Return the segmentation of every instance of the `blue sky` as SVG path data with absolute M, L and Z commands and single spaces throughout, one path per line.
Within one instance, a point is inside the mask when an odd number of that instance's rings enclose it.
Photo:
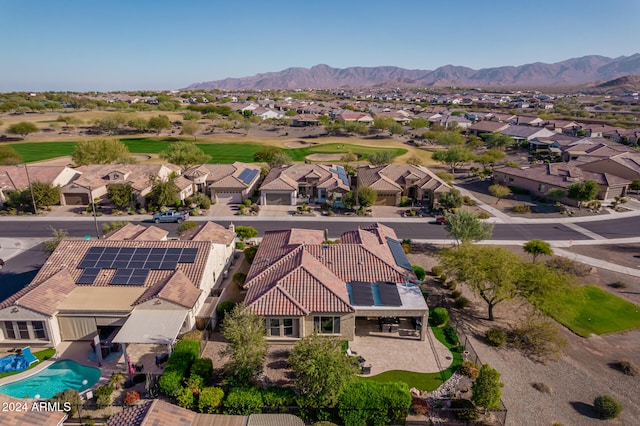
M 176 89 L 197 82 L 252 75 L 263 72 L 279 71 L 289 67 L 309 67 L 322 63 L 335 67 L 390 65 L 413 69 L 432 69 L 449 64 L 479 68 L 540 62 L 550 63 L 591 54 L 615 57 L 640 52 L 640 0 L 537 0 L 533 1 L 409 0 L 398 2 L 371 0 L 224 1 L 102 0 L 0 0 L 0 91 Z

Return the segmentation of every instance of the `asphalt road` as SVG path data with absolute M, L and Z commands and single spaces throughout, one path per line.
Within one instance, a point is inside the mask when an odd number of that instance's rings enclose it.
M 48 256 L 43 250 L 43 245 L 41 244 L 10 259 L 0 271 L 0 301 L 13 294 L 28 284 L 35 276 L 46 260 Z
M 495 224 L 492 240 L 521 240 L 540 239 L 548 241 L 563 241 L 588 239 L 588 237 L 557 222 L 547 224 Z M 80 237 L 88 235 L 95 239 L 96 233 L 95 224 L 91 221 L 67 221 L 35 222 L 2 220 L 0 224 L 0 238 L 41 237 L 47 237 L 51 235 L 50 227 L 66 229 L 71 236 Z M 264 220 L 260 218 L 234 219 L 235 225 L 249 225 L 254 227 L 261 233 L 265 231 L 293 227 L 305 229 L 328 229 L 330 238 L 337 238 L 343 233 L 359 226 L 364 227 L 372 222 L 359 222 L 351 220 L 343 221 L 339 219 L 329 221 L 278 221 Z M 606 238 L 619 238 L 635 236 L 640 236 L 640 216 L 630 218 L 580 223 L 578 225 Z M 432 223 L 400 222 L 392 222 L 386 223 L 383 219 L 380 222 L 393 228 L 400 239 L 446 239 L 447 235 L 443 227 Z M 155 225 L 167 230 L 175 237 L 177 225 L 168 223 Z M 154 225 L 150 220 L 145 222 L 136 222 L 145 226 Z M 228 226 L 229 222 L 219 221 L 221 225 Z

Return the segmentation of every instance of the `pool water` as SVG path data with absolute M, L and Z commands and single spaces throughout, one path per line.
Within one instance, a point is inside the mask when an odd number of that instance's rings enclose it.
M 90 388 L 99 380 L 101 373 L 99 369 L 82 365 L 70 360 L 62 360 L 54 363 L 48 367 L 30 376 L 15 382 L 3 385 L 0 385 L 0 393 L 18 398 L 40 398 L 44 399 L 53 397 L 59 392 L 71 389 L 81 392 Z

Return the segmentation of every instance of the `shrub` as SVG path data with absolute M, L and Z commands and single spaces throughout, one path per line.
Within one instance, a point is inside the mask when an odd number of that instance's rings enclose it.
M 177 231 L 178 235 L 181 235 L 188 230 L 194 228 L 198 226 L 196 222 L 191 221 L 187 221 L 182 223 L 177 227 Z
M 338 414 L 345 425 L 384 424 L 395 424 L 406 419 L 413 400 L 407 384 L 398 382 L 384 383 L 370 381 L 355 381 L 346 385 L 338 398 Z
M 485 337 L 487 341 L 491 346 L 498 347 L 503 347 L 506 342 L 506 334 L 501 329 L 491 328 L 485 332 Z
M 477 364 L 471 361 L 464 361 L 457 367 L 457 371 L 466 376 L 472 379 L 477 378 L 480 368 Z
M 621 360 L 614 363 L 613 364 L 614 367 L 626 375 L 632 376 L 636 376 L 640 374 L 640 370 L 638 368 L 633 362 L 626 360 Z
M 445 283 L 446 283 L 447 279 L 448 279 L 448 275 L 446 273 L 442 273 L 439 277 L 440 282 Z
M 478 420 L 479 416 L 478 410 L 475 406 L 472 401 L 465 399 L 456 399 L 451 401 L 451 408 L 454 412 L 457 419 L 462 421 L 469 422 L 474 422 Z
M 412 265 L 413 270 L 416 275 L 417 279 L 421 281 L 426 277 L 426 270 L 422 267 L 418 265 Z
M 599 416 L 603 419 L 610 419 L 617 418 L 620 414 L 622 410 L 622 405 L 614 398 L 610 396 L 606 395 L 602 395 L 595 398 L 594 403 L 594 407 Z
M 244 249 L 246 245 L 244 242 L 236 242 L 235 244 L 235 248 L 239 250 L 244 250 Z
M 232 311 L 236 304 L 235 302 L 231 301 L 223 301 L 218 304 L 216 308 L 216 315 L 218 320 L 218 324 L 222 325 L 227 314 Z
M 243 287 L 244 284 L 246 279 L 247 275 L 241 272 L 236 272 L 232 277 L 232 281 L 239 287 Z
M 440 276 L 444 271 L 443 267 L 439 265 L 438 265 L 431 267 L 431 273 L 435 276 Z
M 242 202 L 243 205 L 247 207 L 250 207 L 253 203 L 251 199 L 243 199 Z
M 412 400 L 410 408 L 410 413 L 414 415 L 426 415 L 428 412 L 428 406 L 426 400 L 423 399 L 418 397 L 413 397 Z
M 512 209 L 513 212 L 516 213 L 524 214 L 531 213 L 531 209 L 529 205 L 525 204 L 518 204 L 520 205 L 513 206 Z
M 445 285 L 449 290 L 454 291 L 455 291 L 457 287 L 457 283 L 455 280 L 451 280 L 451 281 L 445 283 Z
M 449 344 L 454 345 L 454 346 L 459 344 L 459 339 L 455 331 L 452 327 L 448 326 L 443 330 L 446 339 Z
M 533 388 L 542 393 L 545 393 L 550 394 L 552 391 L 550 387 L 546 384 L 542 382 L 535 382 L 531 384 Z
M 489 213 L 483 210 L 478 214 L 478 218 L 481 219 L 488 219 L 492 216 Z
M 269 386 L 262 390 L 263 406 L 273 409 L 278 409 L 281 407 L 286 407 L 295 405 L 296 395 L 293 389 L 276 386 Z
M 194 404 L 194 396 L 191 390 L 187 387 L 180 387 L 175 393 L 175 397 L 179 406 L 183 408 L 190 409 Z
M 440 326 L 447 324 L 449 320 L 449 313 L 447 309 L 442 307 L 437 307 L 430 310 L 429 315 L 430 319 L 433 325 Z
M 412 200 L 407 196 L 402 196 L 401 199 L 399 206 L 402 207 L 408 207 L 412 205 Z
M 262 394 L 258 388 L 252 387 L 247 387 L 243 388 L 232 388 L 229 392 L 224 402 L 224 414 L 241 415 L 247 415 L 261 413 L 263 402 Z
M 204 387 L 200 393 L 199 398 L 198 405 L 198 409 L 200 413 L 205 413 L 210 414 L 214 413 L 215 409 L 219 407 L 224 397 L 224 392 L 221 388 L 215 387 Z
M 463 195 L 463 203 L 466 205 L 470 206 L 474 206 L 476 205 L 476 201 L 470 197 L 465 195 L 464 197 Z
M 169 396 L 175 396 L 185 376 L 190 369 L 195 360 L 199 358 L 200 350 L 200 341 L 191 339 L 182 339 L 177 343 L 175 348 L 168 360 L 163 373 L 159 380 L 160 391 Z
M 196 374 L 191 374 L 188 379 L 185 380 L 185 387 L 189 389 L 193 395 L 199 395 L 203 386 L 204 381 L 202 377 Z
M 213 375 L 213 366 L 211 358 L 200 358 L 195 360 L 191 368 L 190 373 L 191 376 L 196 375 L 202 378 L 203 382 L 206 383 L 210 381 Z
M 466 308 L 469 305 L 470 301 L 466 297 L 462 296 L 456 298 L 454 303 L 457 308 L 462 309 Z
M 95 393 L 94 393 L 98 407 L 105 407 L 111 404 L 111 396 L 114 390 L 112 387 L 105 385 L 96 388 Z
M 244 248 L 244 253 L 246 261 L 251 265 L 252 264 L 258 249 L 258 247 L 256 246 L 252 246 L 245 249 Z
M 451 294 L 454 299 L 455 299 L 461 296 L 463 294 L 458 290 L 453 290 Z
M 338 426 L 338 425 L 332 422 L 328 421 L 318 421 L 320 422 L 316 422 L 311 426 Z
M 159 390 L 164 394 L 170 396 L 174 396 L 177 390 L 179 389 L 183 379 L 183 375 L 178 371 L 169 369 L 167 366 L 159 379 Z
M 571 259 L 560 257 L 554 257 L 546 261 L 545 263 L 548 267 L 560 270 L 566 273 L 581 277 L 588 275 L 590 273 L 591 267 Z
M 132 390 L 127 392 L 123 401 L 125 405 L 132 405 L 136 403 L 140 398 L 140 393 L 134 390 Z
M 551 320 L 541 317 L 534 316 L 526 318 L 516 325 L 508 334 L 510 345 L 522 352 L 526 356 L 532 359 L 543 363 L 550 359 L 558 357 L 568 342 L 561 335 L 556 325 Z
M 73 417 L 77 412 L 79 406 L 82 405 L 82 400 L 78 391 L 74 390 L 67 390 L 62 392 L 57 393 L 54 397 L 50 399 L 50 402 L 56 403 L 70 416 L 68 417 Z M 69 410 L 65 409 L 68 407 L 64 404 L 69 402 L 68 409 Z
M 207 196 L 206 195 L 201 193 L 198 193 L 193 196 L 191 200 L 193 204 L 195 204 L 202 209 L 209 209 L 211 205 L 211 199 Z

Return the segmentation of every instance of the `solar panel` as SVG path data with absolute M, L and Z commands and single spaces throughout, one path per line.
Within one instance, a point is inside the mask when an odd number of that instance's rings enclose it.
M 104 247 L 91 247 L 88 251 L 87 253 L 88 255 L 93 254 L 97 254 L 99 255 L 103 253 L 104 249 Z
M 94 268 L 96 263 L 96 260 L 84 260 L 78 264 L 77 268 L 81 269 L 88 268 Z
M 370 283 L 356 281 L 351 283 L 351 294 L 353 301 L 353 305 L 364 306 L 374 306 L 374 299 L 372 289 Z
M 194 263 L 196 258 L 196 255 L 188 255 L 182 254 L 184 255 L 181 255 L 178 261 L 180 263 Z
M 136 248 L 121 248 L 119 252 L 120 255 L 131 255 L 135 252 Z
M 112 264 L 112 268 L 117 269 L 127 268 L 129 262 L 126 260 L 115 260 Z
M 163 270 L 175 270 L 177 267 L 177 262 L 171 262 L 163 261 L 158 269 Z
M 113 260 L 101 260 L 97 262 L 96 261 L 95 267 L 98 268 L 106 269 L 110 269 L 113 262 Z
M 166 254 L 169 255 L 177 255 L 179 256 L 182 252 L 183 249 L 181 248 L 168 248 Z
M 101 271 L 100 268 L 86 268 L 81 275 L 76 281 L 76 284 L 93 284 L 95 280 Z
M 118 247 L 106 247 L 104 250 L 104 254 L 117 254 L 120 250 L 120 248 Z
M 160 269 L 161 262 L 147 262 L 144 267 L 144 268 L 151 269 Z
M 143 285 L 145 282 L 147 277 L 145 276 L 131 276 L 128 281 L 127 284 L 130 285 Z
M 259 171 L 260 170 L 247 168 L 242 171 L 238 177 L 239 180 L 248 185 L 259 172 Z
M 397 265 L 409 271 L 413 271 L 412 266 L 407 257 L 399 241 L 388 237 L 386 237 L 389 247 L 392 253 L 394 259 Z
M 164 256 L 166 253 L 166 248 L 152 248 L 150 254 L 153 255 L 159 255 Z
M 151 252 L 151 248 L 137 248 L 134 253 L 134 255 L 147 255 Z
M 396 284 L 389 282 L 378 282 L 377 285 L 381 301 L 384 306 L 402 306 L 402 302 Z
M 168 254 L 164 257 L 163 261 L 171 261 L 178 262 L 180 255 L 174 255 Z
M 147 262 L 139 261 L 130 261 L 127 266 L 129 268 L 144 268 L 146 263 Z
M 198 252 L 198 248 L 184 248 L 182 251 L 182 255 L 196 255 Z

